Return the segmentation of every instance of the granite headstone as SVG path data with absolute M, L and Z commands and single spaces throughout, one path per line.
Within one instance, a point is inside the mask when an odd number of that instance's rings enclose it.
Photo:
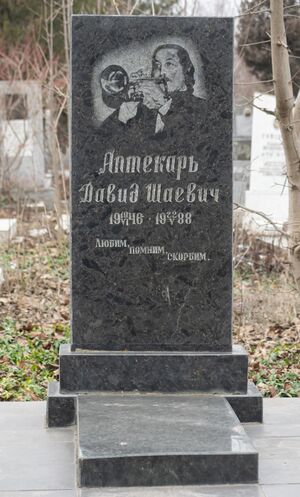
M 231 331 L 232 266 L 231 257 L 232 219 L 232 58 L 233 19 L 75 16 L 73 20 L 72 79 L 72 343 L 60 347 L 60 381 L 50 384 L 47 411 L 48 427 L 77 423 L 77 479 L 79 487 L 257 482 L 257 454 L 238 419 L 248 421 L 262 420 L 261 398 L 256 389 L 247 384 L 247 354 L 241 346 L 232 346 Z
M 75 16 L 73 21 L 72 92 L 72 349 L 148 351 L 231 351 L 231 312 L 232 164 L 232 19 Z

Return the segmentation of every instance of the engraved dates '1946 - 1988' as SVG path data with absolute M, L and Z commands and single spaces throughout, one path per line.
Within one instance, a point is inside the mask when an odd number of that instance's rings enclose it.
M 192 212 L 186 212 L 188 213 L 173 211 L 168 211 L 166 212 L 160 212 L 155 215 L 154 221 L 156 225 L 163 224 L 171 224 L 169 225 L 178 224 L 191 224 L 192 220 Z M 131 224 L 134 225 L 140 225 L 144 223 L 145 217 L 144 213 L 138 212 L 133 212 L 123 211 L 121 212 L 115 212 L 111 214 L 109 218 L 109 224 L 111 224 L 127 226 Z M 148 218 L 148 221 L 152 222 L 152 218 Z

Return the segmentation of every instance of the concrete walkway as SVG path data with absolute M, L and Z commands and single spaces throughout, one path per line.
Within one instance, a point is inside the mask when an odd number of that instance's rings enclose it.
M 75 485 L 75 461 L 73 439 L 74 433 L 73 428 L 49 429 L 44 428 L 45 402 L 18 403 L 2 402 L 0 406 L 0 497 L 76 497 Z M 246 430 L 260 453 L 260 484 L 258 485 L 199 487 L 175 487 L 87 490 L 83 490 L 77 497 L 246 497 L 300 497 L 300 399 L 264 399 L 264 425 L 245 425 Z

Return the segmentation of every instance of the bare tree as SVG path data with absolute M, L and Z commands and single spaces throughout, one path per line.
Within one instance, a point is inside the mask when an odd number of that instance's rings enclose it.
M 300 96 L 294 101 L 292 86 L 292 79 L 289 60 L 289 55 L 284 20 L 284 9 L 283 0 L 271 0 L 271 36 L 272 64 L 275 94 L 276 98 L 276 115 L 279 121 L 286 161 L 289 192 L 289 217 L 288 222 L 289 244 L 289 253 L 294 277 L 298 290 L 300 290 Z

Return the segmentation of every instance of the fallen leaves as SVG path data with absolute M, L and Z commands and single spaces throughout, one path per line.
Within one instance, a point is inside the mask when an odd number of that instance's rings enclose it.
M 0 265 L 5 266 L 5 281 L 1 288 L 0 309 L 0 400 L 39 400 L 44 399 L 46 395 L 48 382 L 58 377 L 58 353 L 59 345 L 69 340 L 69 287 L 68 276 L 69 254 L 67 240 L 59 245 L 54 239 L 44 239 L 42 245 L 39 240 L 25 238 L 23 242 L 6 247 L 0 254 Z
M 68 341 L 69 333 L 68 326 L 64 326 L 60 323 L 45 327 L 36 327 L 31 321 L 19 328 L 15 320 L 6 318 L 2 322 L 0 330 L 0 360 L 1 364 L 0 375 L 0 400 L 39 400 L 44 399 L 46 395 L 48 382 L 57 379 L 58 375 L 58 352 L 60 344 Z
M 295 289 L 291 278 L 288 273 L 287 251 L 258 239 L 242 230 L 236 228 L 235 253 L 236 268 L 234 280 L 234 341 L 244 345 L 249 354 L 249 376 L 257 385 L 264 396 L 300 396 L 300 386 L 299 368 L 300 360 L 300 295 Z

